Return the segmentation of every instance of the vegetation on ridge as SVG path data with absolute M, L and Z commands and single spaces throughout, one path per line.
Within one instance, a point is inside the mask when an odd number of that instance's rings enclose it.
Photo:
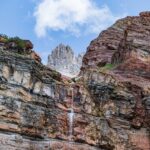
M 24 40 L 16 36 L 17 37 L 8 37 L 8 36 L 4 34 L 0 34 L 0 43 L 3 43 L 5 45 L 6 49 L 8 48 L 22 50 L 18 52 L 23 53 L 25 49 L 26 50 L 34 48 L 33 47 L 32 43 L 28 40 Z

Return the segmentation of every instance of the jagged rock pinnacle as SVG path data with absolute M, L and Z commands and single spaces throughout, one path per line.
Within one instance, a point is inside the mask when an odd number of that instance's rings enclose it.
M 61 43 L 62 44 L 59 44 L 55 49 L 54 48 L 52 52 L 48 57 L 48 65 L 47 63 L 48 67 L 49 67 L 56 70 L 62 74 L 67 76 L 69 77 L 73 77 L 77 76 L 80 70 L 80 69 L 82 62 L 83 54 L 80 54 L 77 56 L 76 57 L 73 51 L 69 45 L 65 45 Z

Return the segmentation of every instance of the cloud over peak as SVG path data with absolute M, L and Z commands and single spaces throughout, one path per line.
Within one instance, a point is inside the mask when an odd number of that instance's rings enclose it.
M 110 11 L 109 7 L 105 5 L 101 7 L 101 8 L 97 6 L 94 0 L 43 0 L 38 4 L 36 9 L 35 10 L 34 15 L 36 19 L 36 22 L 35 31 L 38 37 L 42 37 L 46 35 L 48 30 L 53 31 L 61 31 L 68 32 L 73 35 L 78 36 L 82 34 L 93 33 L 99 33 L 99 32 L 107 27 L 117 19 L 120 17 L 118 16 L 114 16 L 112 12 Z

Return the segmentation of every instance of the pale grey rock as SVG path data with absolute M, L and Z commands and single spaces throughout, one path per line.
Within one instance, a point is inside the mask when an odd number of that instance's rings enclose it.
M 80 68 L 82 64 L 82 60 L 84 53 L 82 53 L 77 56 L 76 57 L 73 51 L 70 46 L 66 45 L 68 46 L 62 45 L 64 44 L 59 44 L 55 49 L 54 48 L 52 52 L 48 57 L 48 61 L 47 66 L 53 69 L 54 69 L 59 72 L 63 75 L 70 77 L 74 77 L 77 76 L 80 70 Z

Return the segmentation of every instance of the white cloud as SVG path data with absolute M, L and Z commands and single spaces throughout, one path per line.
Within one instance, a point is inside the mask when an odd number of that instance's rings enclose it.
M 35 31 L 38 37 L 41 37 L 46 35 L 47 34 L 47 30 L 56 31 L 63 31 L 68 32 L 74 35 L 78 36 L 82 34 L 89 33 L 98 33 L 103 29 L 104 29 L 110 25 L 117 19 L 120 17 L 118 16 L 114 16 L 110 10 L 108 6 L 105 5 L 100 8 L 94 2 L 94 0 L 42 0 L 37 6 L 35 10 L 34 15 L 36 19 L 36 22 Z

